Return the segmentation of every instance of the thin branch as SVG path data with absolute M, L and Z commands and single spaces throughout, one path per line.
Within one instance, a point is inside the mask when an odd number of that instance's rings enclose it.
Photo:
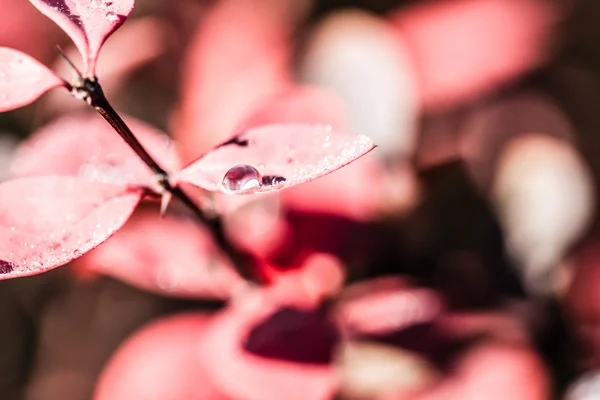
M 135 136 L 130 129 L 118 114 L 112 107 L 106 98 L 103 93 L 90 104 L 113 128 L 125 141 L 134 151 L 138 156 L 152 171 L 159 179 L 159 184 L 161 180 L 167 178 L 168 174 L 152 157 L 145 149 Z
M 250 254 L 240 251 L 232 246 L 225 236 L 220 218 L 209 218 L 187 194 L 178 186 L 171 185 L 169 173 L 160 166 L 146 150 L 123 120 L 107 100 L 97 79 L 84 78 L 80 76 L 77 82 L 72 85 L 71 91 L 75 97 L 83 99 L 99 113 L 125 141 L 155 175 L 155 179 L 162 189 L 181 201 L 199 220 L 211 229 L 216 242 L 220 249 L 231 257 L 239 273 L 248 280 L 256 281 L 257 277 L 254 268 L 255 260 Z
M 75 73 L 77 77 L 82 77 L 82 74 L 75 64 L 71 61 L 59 45 L 56 45 L 56 48 L 59 54 L 67 63 L 72 69 Z

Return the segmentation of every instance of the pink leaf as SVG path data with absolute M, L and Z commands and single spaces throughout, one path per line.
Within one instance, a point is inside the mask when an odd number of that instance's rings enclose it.
M 122 186 L 94 183 L 70 177 L 47 176 L 18 179 L 0 184 L 0 279 L 5 279 L 38 274 L 62 265 L 80 256 L 102 243 L 124 224 L 140 200 L 142 192 Z
M 419 2 L 409 7 L 401 7 L 391 15 L 391 22 L 397 29 L 401 41 L 405 42 L 412 55 L 420 86 L 421 101 L 428 111 L 456 106 L 460 102 L 471 101 L 494 90 L 499 87 L 540 66 L 548 58 L 552 33 L 556 28 L 560 13 L 556 3 L 536 0 L 460 0 L 456 1 Z
M 196 222 L 167 215 L 164 219 L 159 218 L 155 210 L 137 214 L 113 237 L 103 245 L 78 260 L 88 268 L 113 276 L 143 289 L 172 296 L 193 297 L 228 297 L 243 281 L 223 255 L 218 252 L 209 232 Z
M 76 176 L 93 181 L 118 184 L 134 183 L 141 184 L 152 184 L 153 174 L 113 129 L 99 116 L 91 114 L 78 115 L 63 117 L 37 131 L 32 137 L 20 145 L 15 154 L 11 167 L 12 173 L 18 177 L 50 174 Z M 164 168 L 175 171 L 179 169 L 179 162 L 171 142 L 165 134 L 138 120 L 126 116 L 127 122 L 135 134 L 151 155 L 161 162 Z
M 213 144 L 225 140 L 248 111 L 253 106 L 264 97 L 279 91 L 290 83 L 291 36 L 302 13 L 302 5 L 308 3 L 300 1 L 276 1 L 220 0 L 207 10 L 191 39 L 183 63 L 180 109 L 175 119 L 174 138 L 182 144 L 181 153 L 185 163 L 194 160 L 197 155 L 208 151 Z
M 111 357 L 99 378 L 92 399 L 97 400 L 146 400 L 150 399 L 173 400 L 226 400 L 231 398 L 225 396 L 211 380 L 208 370 L 214 367 L 202 364 L 203 356 L 199 351 L 193 351 L 202 340 L 203 333 L 207 330 L 213 320 L 208 315 L 187 313 L 163 318 L 144 327 L 124 342 Z
M 332 398 L 339 384 L 337 372 L 331 364 L 293 362 L 279 359 L 260 356 L 246 350 L 244 345 L 249 343 L 249 335 L 258 325 L 268 324 L 277 331 L 277 320 L 269 324 L 268 319 L 289 303 L 279 302 L 276 292 L 262 290 L 244 293 L 231 305 L 219 313 L 202 333 L 202 340 L 198 341 L 198 348 L 212 382 L 231 398 L 236 399 L 261 400 L 311 400 Z M 262 343 L 267 343 L 277 346 L 286 343 L 286 339 L 274 334 L 262 339 Z M 299 348 L 308 344 L 293 342 Z M 322 343 L 311 343 L 315 348 Z M 302 323 L 296 323 L 295 327 L 302 327 Z M 316 330 L 317 338 L 320 333 Z
M 330 126 L 299 124 L 277 124 L 251 129 L 231 139 L 192 163 L 181 172 L 180 179 L 209 191 L 220 191 L 226 193 L 244 194 L 274 191 L 312 180 L 332 172 L 355 160 L 372 150 L 375 146 L 368 137 L 333 131 Z
M 323 124 L 331 125 L 334 129 L 344 129 L 347 125 L 347 118 L 345 105 L 341 98 L 334 92 L 317 86 L 303 85 L 295 85 L 267 97 L 258 103 L 237 127 L 236 131 L 241 132 L 248 129 L 270 124 L 290 123 Z
M 0 112 L 7 111 L 21 107 L 34 101 L 45 92 L 53 88 L 65 85 L 65 82 L 42 64 L 35 59 L 28 55 L 16 50 L 4 47 L 0 47 Z
M 31 0 L 30 2 L 68 34 L 75 43 L 84 60 L 84 68 L 86 76 L 94 76 L 96 62 L 100 49 L 108 36 L 121 26 L 133 9 L 135 0 Z

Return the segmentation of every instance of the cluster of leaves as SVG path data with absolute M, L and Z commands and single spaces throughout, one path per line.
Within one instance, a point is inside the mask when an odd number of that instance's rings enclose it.
M 175 192 L 182 193 L 180 186 L 186 182 L 206 192 L 222 192 L 230 194 L 250 194 L 276 191 L 320 177 L 342 167 L 372 150 L 374 146 L 368 137 L 334 131 L 328 126 L 304 124 L 285 124 L 262 126 L 238 134 L 183 168 L 177 156 L 163 150 L 157 138 L 141 141 L 148 146 L 148 152 L 110 106 L 94 73 L 99 52 L 106 39 L 124 23 L 134 6 L 134 0 L 30 0 L 37 9 L 52 20 L 70 36 L 81 54 L 83 62 L 83 72 L 78 71 L 74 81 L 68 82 L 31 57 L 13 49 L 0 47 L 0 111 L 7 111 L 31 103 L 48 90 L 55 88 L 64 88 L 96 109 L 117 130 L 141 158 L 132 163 L 129 153 L 112 163 L 118 163 L 123 177 L 119 184 L 102 182 L 76 175 L 84 160 L 75 168 L 61 168 L 33 151 L 19 158 L 22 177 L 0 184 L 0 279 L 4 279 L 37 274 L 67 263 L 98 246 L 123 226 L 144 196 L 168 198 Z M 65 138 L 58 132 L 54 132 L 45 139 L 64 152 Z M 78 132 L 83 136 L 96 134 L 91 130 Z M 159 166 L 153 156 L 167 169 Z M 104 140 L 102 132 L 97 140 Z M 41 170 L 46 175 L 38 176 Z

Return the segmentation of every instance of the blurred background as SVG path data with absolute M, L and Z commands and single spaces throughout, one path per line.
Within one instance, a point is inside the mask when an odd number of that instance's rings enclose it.
M 311 298 L 314 315 L 285 306 L 245 328 L 234 324 L 227 329 L 242 331 L 245 351 L 283 364 L 326 365 L 336 378 L 328 389 L 292 399 L 600 399 L 600 220 L 597 212 L 600 174 L 600 2 L 586 0 L 137 0 L 133 15 L 102 49 L 97 74 L 109 99 L 120 113 L 169 134 L 184 165 L 246 127 L 276 122 L 315 122 L 370 136 L 379 147 L 355 163 L 327 177 L 273 196 L 234 201 L 223 198 L 211 199 L 222 217 L 227 240 L 261 260 L 261 273 L 282 289 L 277 301 L 287 305 L 292 297 Z M 223 289 L 208 271 L 212 260 L 206 233 L 186 235 L 185 245 L 201 253 L 177 258 L 169 241 L 186 231 L 176 224 L 192 220 L 175 206 L 173 227 L 154 225 L 156 206 L 149 203 L 109 244 L 68 266 L 37 276 L 0 282 L 0 399 L 268 399 L 288 398 L 290 387 L 268 392 L 219 352 L 205 354 L 202 368 L 170 360 L 169 346 L 178 342 L 167 322 L 131 338 L 142 326 L 182 312 L 208 319 L 232 315 L 248 298 Z M 49 122 L 71 134 L 86 135 L 86 105 L 57 89 L 25 108 L 0 115 L 0 180 L 20 174 L 12 156 Z M 77 60 L 77 54 L 67 36 L 26 1 L 0 0 L 0 44 L 28 52 L 69 80 L 72 74 L 55 50 L 57 43 Z M 118 181 L 122 172 L 105 162 L 91 172 L 95 180 Z M 292 370 L 300 388 L 311 372 Z M 222 374 L 240 384 L 238 393 Z M 195 344 L 178 352 L 196 352 Z M 195 276 L 195 261 L 204 274 Z M 160 237 L 161 228 L 173 237 Z M 234 295 L 235 305 L 224 305 Z M 79 172 L 89 178 L 89 168 Z

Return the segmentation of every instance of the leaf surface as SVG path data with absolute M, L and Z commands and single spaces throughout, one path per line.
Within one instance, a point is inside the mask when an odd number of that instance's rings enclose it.
M 0 184 L 0 279 L 5 279 L 38 274 L 67 263 L 96 247 L 107 239 L 125 223 L 137 205 L 142 195 L 141 190 L 129 189 L 127 187 L 91 182 L 71 177 L 47 176 L 17 179 Z
M 71 37 L 82 55 L 84 62 L 84 71 L 87 76 L 95 76 L 95 67 L 100 49 L 107 38 L 124 23 L 134 6 L 134 0 L 29 0 L 42 13 L 53 21 Z
M 302 14 L 303 1 L 272 1 L 220 0 L 207 9 L 191 38 L 182 65 L 182 75 L 185 79 L 180 89 L 181 94 L 180 107 L 175 119 L 174 138 L 182 144 L 181 151 L 182 159 L 187 163 L 211 149 L 213 145 L 229 137 L 245 114 L 266 96 L 276 93 L 289 85 L 291 81 L 292 35 Z
M 215 297 L 224 298 L 229 297 L 243 280 L 235 271 L 229 261 L 218 251 L 209 232 L 195 221 L 175 217 L 169 214 L 164 218 L 160 218 L 155 210 L 138 213 L 114 236 L 103 245 L 79 260 L 86 268 L 115 277 L 143 289 L 164 295 L 183 297 Z
M 241 132 L 248 129 L 270 124 L 294 123 L 331 125 L 335 129 L 345 129 L 347 124 L 346 106 L 340 97 L 334 92 L 317 86 L 305 85 L 294 85 L 261 100 L 238 125 L 236 131 Z
M 80 177 L 92 181 L 117 184 L 139 184 L 148 185 L 153 183 L 153 174 L 116 132 L 105 121 L 95 114 L 81 114 L 60 118 L 39 130 L 17 148 L 11 164 L 12 175 L 19 177 L 51 174 Z M 180 170 L 179 162 L 172 143 L 166 135 L 141 121 L 127 117 L 125 119 L 139 140 L 153 157 L 166 169 L 172 171 Z
M 334 131 L 330 126 L 305 124 L 274 124 L 251 129 L 223 143 L 182 170 L 179 179 L 210 191 L 220 191 L 226 193 L 245 194 L 274 191 L 293 186 L 297 184 L 310 181 L 330 173 L 348 164 L 372 150 L 375 146 L 369 137 Z
M 65 85 L 65 82 L 37 60 L 26 54 L 10 48 L 0 47 L 0 112 L 7 111 L 21 107 L 31 103 L 44 93 L 53 88 Z
M 287 321 L 273 320 L 273 315 L 278 313 L 287 304 L 276 301 L 277 295 L 270 291 L 257 291 L 244 298 L 240 294 L 239 305 L 235 304 L 224 309 L 215 317 L 199 342 L 199 349 L 202 355 L 201 359 L 210 374 L 211 380 L 231 398 L 242 399 L 280 400 L 330 399 L 334 394 L 338 384 L 335 368 L 330 364 L 303 362 L 295 362 L 273 357 L 267 357 L 248 351 L 245 347 L 255 340 L 252 336 L 252 332 L 261 326 L 262 345 L 276 347 L 280 345 L 306 349 L 304 345 L 321 346 L 321 330 L 317 326 L 305 340 L 295 340 L 285 335 L 285 331 L 307 330 L 304 320 Z M 307 313 L 311 312 L 311 308 L 306 308 Z M 295 328 L 289 328 L 291 322 Z M 296 281 L 296 286 L 302 284 Z

